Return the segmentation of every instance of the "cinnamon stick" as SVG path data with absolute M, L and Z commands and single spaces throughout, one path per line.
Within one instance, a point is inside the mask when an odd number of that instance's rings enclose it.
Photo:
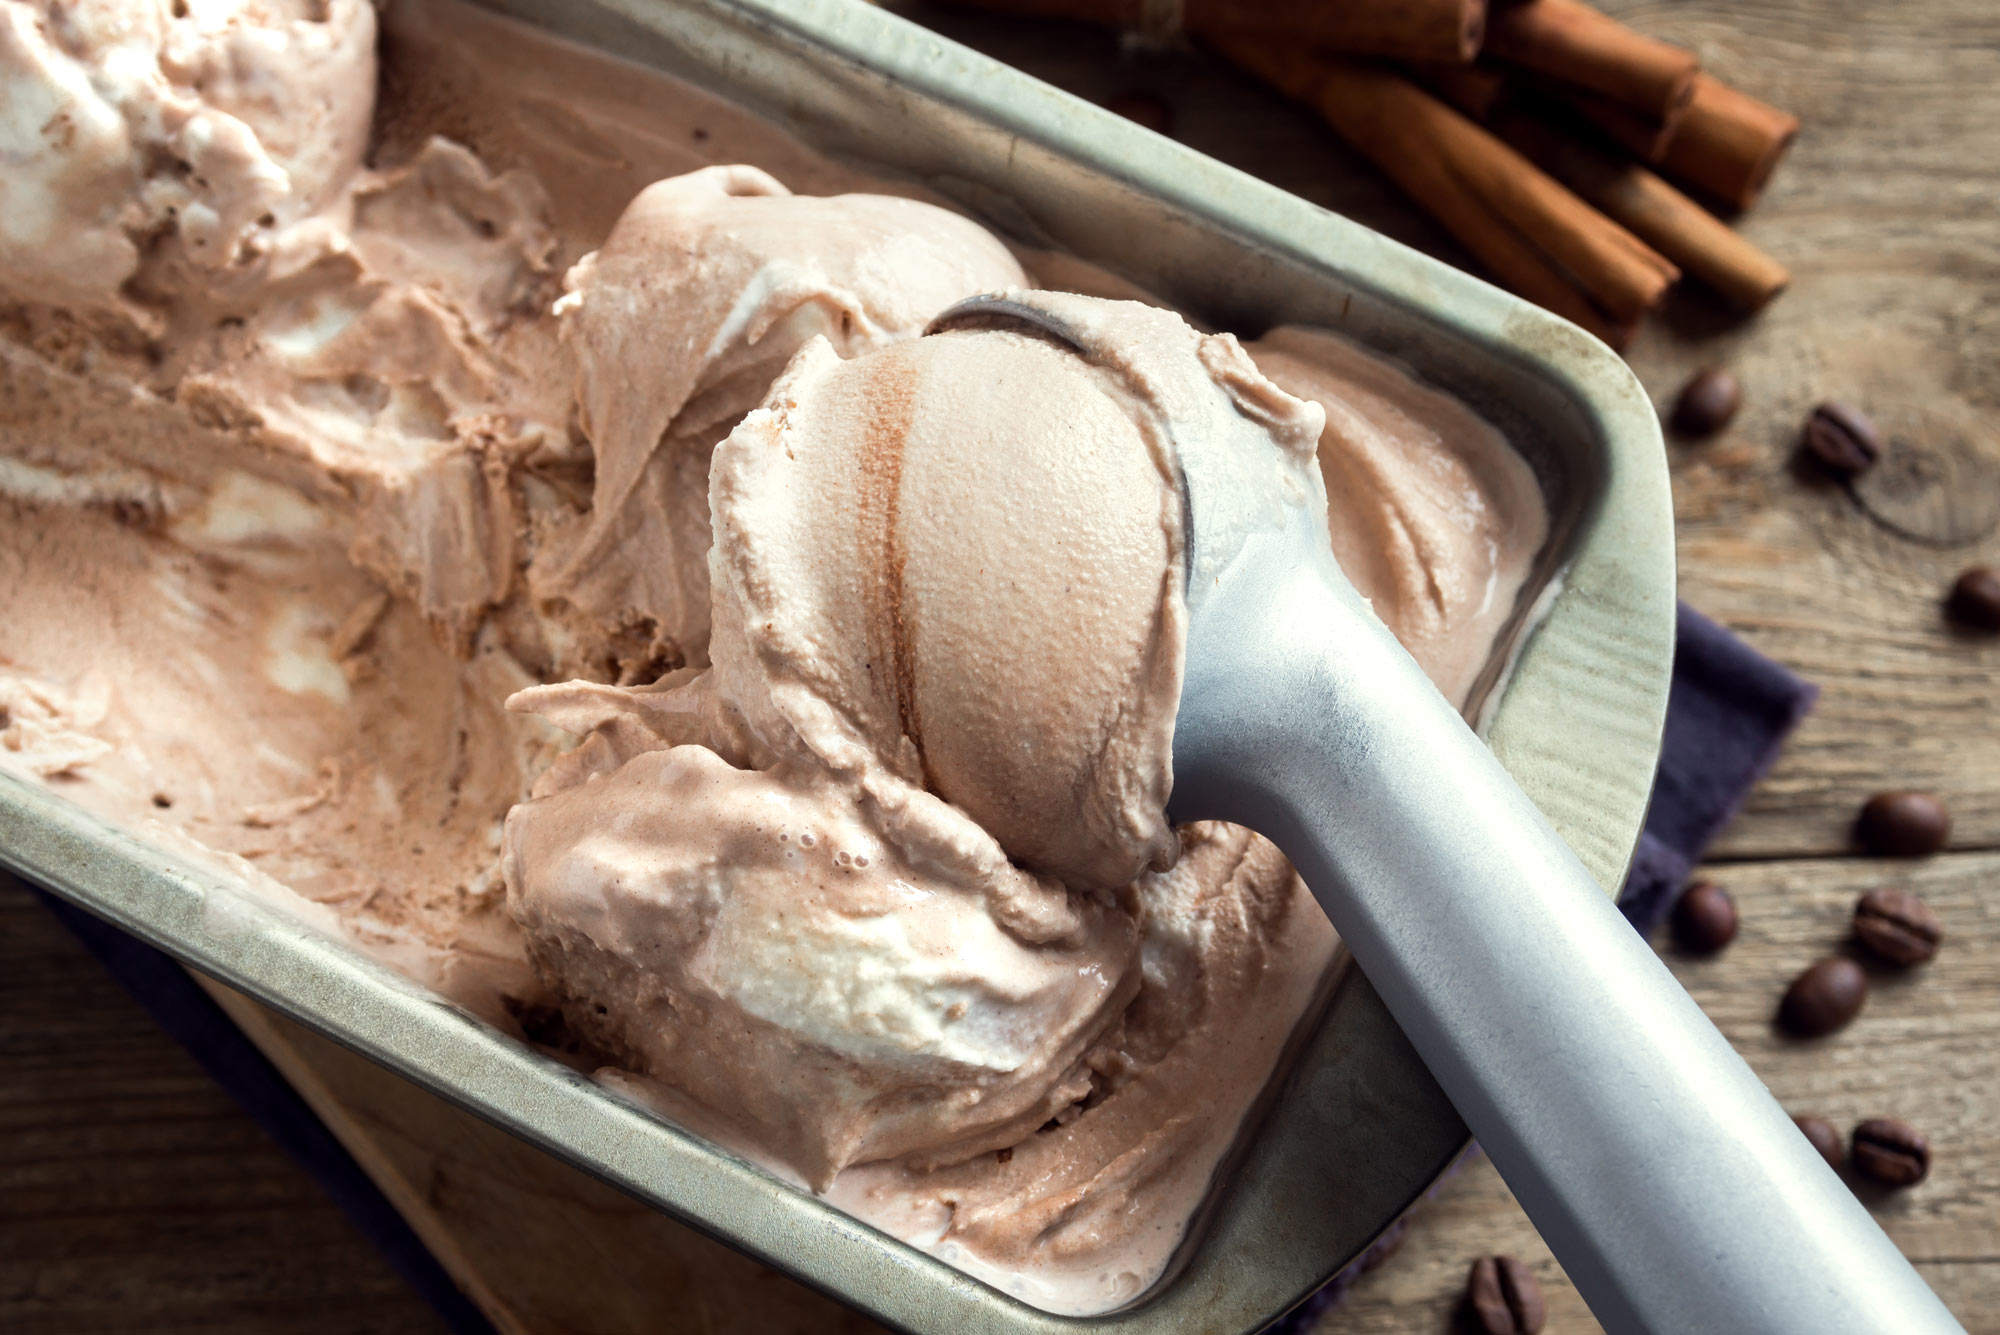
M 1431 62 L 1413 62 L 1402 67 L 1416 82 L 1476 121 L 1490 124 L 1502 111 L 1526 105 L 1538 108 L 1557 119 L 1581 120 L 1643 161 L 1656 164 L 1682 121 L 1682 113 L 1677 113 L 1666 123 L 1655 123 L 1622 104 L 1535 76 L 1504 72 L 1501 68 L 1480 61 L 1466 66 Z
M 1578 0 L 1526 0 L 1496 8 L 1491 14 L 1483 53 L 1623 105 L 1653 122 L 1664 122 L 1689 102 L 1699 63 L 1692 53 L 1644 35 Z
M 1289 95 L 1315 107 L 1331 126 L 1464 244 L 1504 285 L 1620 347 L 1680 274 L 1673 264 L 1561 185 L 1515 150 L 1408 80 L 1384 68 L 1270 43 L 1223 38 L 1214 42 L 1228 58 Z
M 1800 127 L 1797 118 L 1703 74 L 1695 82 L 1692 100 L 1660 163 L 1666 173 L 1737 209 L 1748 208 L 1760 195 Z
M 1133 30 L 1164 40 L 1185 33 L 1197 36 L 1220 34 L 1304 43 L 1325 51 L 1463 63 L 1474 59 L 1484 38 L 1488 0 L 975 0 L 943 0 L 949 4 L 1005 14 L 1068 19 Z
M 1509 99 L 1512 91 L 1509 78 L 1505 73 L 1488 65 L 1475 63 L 1467 65 L 1423 61 L 1410 63 L 1405 70 L 1417 83 L 1472 119 L 1485 122 Z
M 1627 106 L 1593 94 L 1572 90 L 1561 94 L 1562 101 L 1579 116 L 1642 161 L 1651 164 L 1659 164 L 1685 121 L 1686 105 L 1678 108 L 1663 121 L 1653 120 Z
M 1786 268 L 1652 171 L 1571 136 L 1538 116 L 1508 115 L 1498 132 L 1563 183 L 1654 247 L 1741 312 L 1761 309 L 1790 283 Z
M 1480 50 L 1487 26 L 1487 0 L 1185 0 L 1185 28 L 1194 36 L 1229 35 L 1301 42 L 1323 51 L 1460 64 L 1471 61 Z

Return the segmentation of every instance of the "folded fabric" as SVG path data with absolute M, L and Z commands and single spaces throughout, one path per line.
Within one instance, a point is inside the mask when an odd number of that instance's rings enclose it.
M 1673 907 L 1688 876 L 1777 757 L 1783 743 L 1813 705 L 1819 690 L 1683 603 L 1678 607 L 1676 652 L 1662 750 L 1644 828 L 1618 902 L 1635 927 L 1648 936 Z
M 1653 796 L 1619 904 L 1641 933 L 1649 933 L 1673 906 L 1687 876 L 1778 754 L 1783 742 L 1815 700 L 1818 689 L 1761 655 L 1719 626 L 1682 604 L 1664 740 Z M 71 906 L 45 896 L 49 906 L 169 1033 L 182 1042 L 278 1143 L 295 1156 L 454 1330 L 483 1335 L 492 1329 L 321 1121 L 207 995 L 170 958 Z M 1272 1328 L 1267 1335 L 1303 1335 L 1320 1315 L 1339 1302 L 1355 1277 L 1383 1261 L 1400 1241 L 1408 1220 L 1399 1220 L 1364 1254 Z

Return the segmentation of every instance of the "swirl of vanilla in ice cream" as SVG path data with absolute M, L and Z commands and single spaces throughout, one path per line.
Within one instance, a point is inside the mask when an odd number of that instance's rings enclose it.
M 707 467 L 711 450 L 759 400 L 798 348 L 817 336 L 843 357 L 916 335 L 938 310 L 975 293 L 1024 286 L 1027 280 L 1008 249 L 975 222 L 927 203 L 880 195 L 798 196 L 755 166 L 710 167 L 653 184 L 632 200 L 603 245 L 572 268 L 557 310 L 575 363 L 578 415 L 596 460 L 591 514 L 572 542 L 556 545 L 532 574 L 537 594 L 588 610 L 612 629 L 645 623 L 685 662 L 703 662 L 709 633 Z M 617 553 L 647 552 L 643 563 L 617 557 Z
M 893 344 L 849 360 L 815 337 L 714 455 L 709 495 L 715 524 L 713 665 L 634 690 L 575 683 L 526 691 L 513 702 L 587 738 L 509 815 L 504 866 L 513 910 L 541 963 L 616 1049 L 736 1122 L 822 1188 L 847 1164 L 903 1157 L 943 1164 L 1014 1144 L 1088 1093 L 1116 1052 L 1103 1041 L 1140 985 L 1138 878 L 1174 862 L 1180 844 L 1165 815 L 1185 628 L 1177 433 L 1236 429 L 1313 491 L 1311 452 L 1323 415 L 1264 379 L 1231 336 L 1201 336 L 1174 314 L 1134 304 L 1032 294 L 1092 332 L 1090 355 L 1017 329 L 969 329 Z
M 0 8 L 0 285 L 17 297 L 99 310 L 118 307 L 135 278 L 142 298 L 157 298 L 187 287 L 221 283 L 258 266 L 282 229 L 330 204 L 361 165 L 375 96 L 375 14 L 367 0 L 301 0 L 254 4 L 244 0 L 30 0 L 8 0 Z

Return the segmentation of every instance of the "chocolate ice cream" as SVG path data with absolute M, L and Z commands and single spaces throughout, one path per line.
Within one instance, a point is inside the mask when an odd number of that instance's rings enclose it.
M 1189 412 L 1235 412 L 1327 495 L 1336 552 L 1447 695 L 1469 708 L 1492 675 L 1547 518 L 1525 463 L 1466 408 L 1329 334 L 1284 329 L 1244 346 L 1141 303 L 1080 304 L 1135 352 L 1113 367 L 1015 330 L 921 331 L 940 310 L 974 294 L 1093 279 L 1076 263 L 1016 249 L 919 191 L 830 163 L 751 115 L 664 77 L 573 49 L 451 0 L 405 0 L 347 4 L 4 4 L 0 20 L 0 744 L 0 764 L 242 881 L 499 1024 L 562 1011 L 566 1056 L 915 1245 L 1049 1308 L 1101 1312 L 1157 1278 L 1338 954 L 1331 928 L 1279 854 L 1243 829 L 1167 824 L 1181 617 L 1172 433 Z M 1202 377 L 1136 372 L 1161 346 L 1204 359 Z M 1037 461 L 1034 487 L 1006 468 L 1025 440 Z M 959 596 L 1001 569 L 1007 598 Z

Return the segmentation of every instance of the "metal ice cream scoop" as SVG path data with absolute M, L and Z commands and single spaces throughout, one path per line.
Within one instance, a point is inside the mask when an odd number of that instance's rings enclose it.
M 1323 515 L 1307 504 L 1275 504 L 1225 450 L 1181 447 L 1189 574 L 1185 678 L 1173 743 L 1175 820 L 1222 819 L 1261 831 L 1289 856 L 1375 988 L 1607 1331 L 1685 1335 L 1962 1332 L 1956 1321 L 1632 927 L 1553 828 L 1360 597 L 1334 561 Z M 1026 296 L 961 303 L 931 326 L 1025 325 L 1091 356 L 1090 337 Z

